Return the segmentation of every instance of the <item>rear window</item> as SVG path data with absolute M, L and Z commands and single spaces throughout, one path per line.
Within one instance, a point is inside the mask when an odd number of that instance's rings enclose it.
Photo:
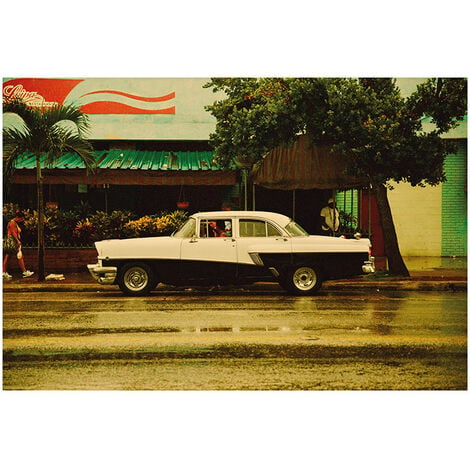
M 263 237 L 282 236 L 281 232 L 275 226 L 268 222 L 259 220 L 241 219 L 239 222 L 239 231 L 240 237 Z

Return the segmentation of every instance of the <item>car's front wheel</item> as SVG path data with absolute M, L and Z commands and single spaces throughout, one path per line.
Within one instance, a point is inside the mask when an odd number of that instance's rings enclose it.
M 280 285 L 285 289 L 290 292 L 297 295 L 311 295 L 315 293 L 320 289 L 322 282 L 321 271 L 316 266 L 298 265 L 288 270 L 286 274 L 282 277 L 282 281 L 280 281 Z
M 138 296 L 147 294 L 156 287 L 157 283 L 154 272 L 147 264 L 139 262 L 130 262 L 132 263 L 127 263 L 119 269 L 118 278 L 118 284 L 122 292 L 127 295 L 134 296 Z

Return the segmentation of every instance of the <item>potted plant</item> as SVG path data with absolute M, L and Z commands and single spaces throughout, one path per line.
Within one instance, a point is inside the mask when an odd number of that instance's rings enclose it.
M 188 208 L 190 203 L 187 201 L 180 201 L 176 203 L 178 209 L 182 209 L 183 210 Z

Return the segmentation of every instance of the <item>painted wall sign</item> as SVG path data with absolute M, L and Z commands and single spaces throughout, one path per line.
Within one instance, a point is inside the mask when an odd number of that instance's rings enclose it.
M 202 87 L 209 79 L 199 78 L 79 78 L 75 79 L 55 78 L 13 78 L 3 80 L 3 98 L 21 98 L 31 106 L 40 107 L 50 107 L 56 104 L 71 103 L 81 107 L 84 112 L 90 116 L 91 130 L 89 138 L 95 139 L 207 140 L 215 127 L 215 121 L 211 115 L 204 110 L 204 106 L 221 97 Z
M 58 104 L 62 104 L 68 95 L 76 85 L 84 80 L 56 79 L 14 79 L 3 82 L 3 98 L 18 99 L 25 101 L 28 105 L 36 107 L 50 107 Z
M 79 103 L 83 111 L 88 114 L 175 114 L 175 106 L 170 105 L 175 96 L 174 91 L 162 96 L 141 96 L 114 89 L 103 89 L 85 92 L 79 98 Z M 74 88 L 86 80 L 54 79 L 25 79 L 9 80 L 3 84 L 3 98 L 13 99 L 18 97 L 33 107 L 50 107 L 57 104 L 63 104 Z M 151 102 L 151 107 L 140 106 Z M 132 104 L 126 103 L 126 99 Z

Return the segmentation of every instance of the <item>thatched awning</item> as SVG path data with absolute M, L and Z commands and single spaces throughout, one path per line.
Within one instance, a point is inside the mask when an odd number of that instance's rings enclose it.
M 259 167 L 254 169 L 251 176 L 254 184 L 271 189 L 291 190 L 296 189 L 342 189 L 361 188 L 369 185 L 368 179 L 349 176 L 345 174 L 345 158 L 331 152 L 331 147 L 314 145 L 307 136 L 303 134 L 290 146 L 281 146 L 270 151 L 262 161 Z

